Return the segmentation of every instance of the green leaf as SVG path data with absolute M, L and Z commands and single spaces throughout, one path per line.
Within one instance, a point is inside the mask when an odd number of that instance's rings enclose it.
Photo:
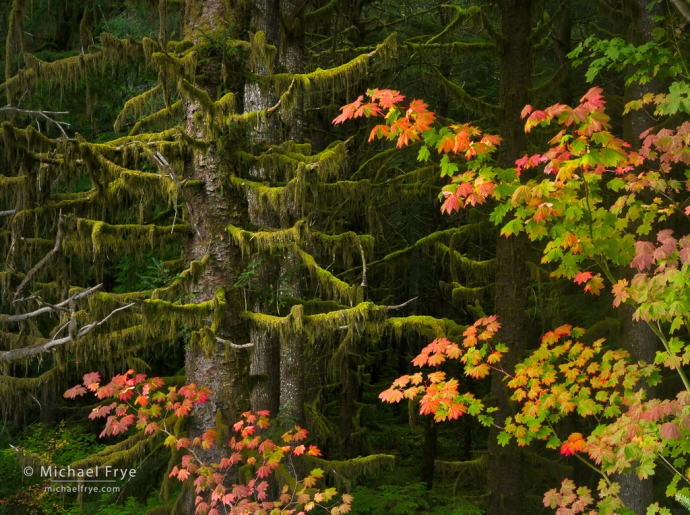
M 523 231 L 523 225 L 522 220 L 514 219 L 509 222 L 501 229 L 500 234 L 507 237 L 514 234 L 516 235 Z
M 490 221 L 497 225 L 501 223 L 506 214 L 510 211 L 511 207 L 509 203 L 499 203 L 494 209 L 490 216 Z
M 615 178 L 608 182 L 607 187 L 611 190 L 615 192 L 617 192 L 624 187 L 628 183 L 622 179 L 619 178 Z
M 447 176 L 453 176 L 458 170 L 458 165 L 450 161 L 449 157 L 447 154 L 442 157 L 440 165 L 441 165 L 441 177 Z
M 498 443 L 502 446 L 506 446 L 510 441 L 510 436 L 507 432 L 503 431 L 498 435 Z
M 681 317 L 675 317 L 671 325 L 670 330 L 669 330 L 671 334 L 676 330 L 680 328 L 683 324 L 683 321 Z
M 426 162 L 430 157 L 430 152 L 427 146 L 423 145 L 420 149 L 418 155 L 417 160 L 420 161 Z

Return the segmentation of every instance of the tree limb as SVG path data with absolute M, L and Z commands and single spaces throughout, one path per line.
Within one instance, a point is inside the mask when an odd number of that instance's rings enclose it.
M 410 299 L 403 303 L 402 304 L 390 306 L 386 306 L 386 310 L 392 310 L 399 309 L 409 304 L 418 299 L 418 297 L 413 297 L 415 298 Z
M 226 340 L 216 336 L 216 338 L 217 342 L 228 345 L 232 348 L 239 349 L 249 348 L 254 347 L 254 343 L 240 344 L 236 344 L 228 340 Z
M 0 353 L 0 363 L 14 361 L 19 359 L 23 359 L 40 354 L 45 353 L 56 347 L 75 341 L 79 338 L 85 336 L 93 330 L 103 324 L 112 316 L 116 313 L 130 308 L 136 304 L 131 302 L 130 304 L 118 308 L 114 310 L 103 319 L 84 326 L 74 335 L 67 336 L 59 339 L 53 339 L 41 345 L 34 347 L 16 349 Z M 70 297 L 71 300 L 76 300 Z
M 44 266 L 46 266 L 56 253 L 60 250 L 62 238 L 62 215 L 60 215 L 58 222 L 58 228 L 54 247 L 28 272 L 15 291 L 14 298 L 17 299 L 23 289 Z
M 45 313 L 49 313 L 54 311 L 58 308 L 63 308 L 71 303 L 89 296 L 99 290 L 104 285 L 100 284 L 87 290 L 77 293 L 65 300 L 55 305 L 50 305 L 45 303 L 35 296 L 24 299 L 19 299 L 14 302 L 36 299 L 39 300 L 45 306 L 32 312 L 15 315 L 0 315 L 0 323 L 10 323 L 23 321 L 27 319 L 35 317 Z
M 16 212 L 16 210 L 7 210 L 5 211 L 0 211 L 0 216 L 10 216 L 15 214 Z
M 46 119 L 47 123 L 52 123 L 60 130 L 64 139 L 69 140 L 70 139 L 62 126 L 70 127 L 70 123 L 58 121 L 50 116 L 65 114 L 69 112 L 55 111 L 33 110 L 22 109 L 9 105 L 0 108 L 0 112 L 12 112 L 36 117 L 40 116 Z M 39 126 L 39 133 L 40 131 L 40 124 Z

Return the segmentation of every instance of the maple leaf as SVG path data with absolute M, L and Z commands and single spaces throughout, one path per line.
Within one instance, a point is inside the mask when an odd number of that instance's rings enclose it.
M 521 118 L 523 119 L 527 116 L 532 112 L 532 106 L 528 104 L 522 109 L 521 114 Z
M 83 396 L 87 391 L 88 390 L 81 385 L 76 385 L 76 386 L 64 392 L 63 397 L 71 399 L 75 399 L 78 396 Z
M 584 289 L 585 292 L 588 292 L 594 295 L 599 295 L 604 286 L 604 282 L 602 277 L 598 274 L 589 280 L 586 285 Z
M 181 469 L 177 474 L 177 479 L 181 481 L 184 481 L 189 477 L 190 473 L 187 469 Z
M 676 440 L 680 438 L 681 434 L 680 429 L 678 425 L 671 422 L 667 422 L 662 425 L 660 429 L 660 435 L 663 439 L 668 440 Z
M 445 380 L 445 372 L 439 371 L 438 372 L 434 372 L 429 374 L 428 377 L 430 382 L 433 383 L 439 383 Z
M 310 445 L 308 451 L 307 449 L 307 454 L 313 456 L 321 456 L 322 454 L 322 452 L 314 445 Z
M 83 379 L 83 383 L 85 387 L 86 387 L 91 391 L 95 391 L 98 389 L 100 381 L 100 374 L 97 372 L 92 372 L 84 375 Z
M 568 456 L 579 452 L 585 448 L 586 443 L 581 433 L 573 433 L 569 435 L 568 440 L 561 445 L 560 453 L 566 456 Z
M 467 411 L 467 407 L 465 405 L 458 403 L 453 403 L 449 408 L 447 418 L 451 420 L 455 420 L 461 416 Z
M 628 285 L 627 280 L 621 278 L 612 288 L 612 292 L 614 296 L 613 307 L 619 307 L 621 303 L 626 301 L 630 296 L 626 289 Z
M 591 272 L 585 271 L 587 272 L 578 272 L 573 279 L 576 284 L 580 285 L 587 282 L 588 281 L 592 278 L 593 274 Z
M 380 106 L 387 109 L 393 107 L 394 104 L 403 101 L 405 97 L 401 95 L 399 91 L 387 89 L 382 90 L 374 89 L 367 92 L 371 99 L 378 102 Z
M 651 242 L 645 241 L 638 241 L 634 243 L 636 254 L 630 265 L 631 268 L 637 268 L 639 271 L 649 269 L 654 262 L 654 252 L 656 249 L 655 245 Z
M 334 124 L 338 124 L 343 123 L 353 117 L 356 111 L 362 104 L 363 97 L 364 96 L 360 95 L 357 100 L 340 108 L 340 111 L 342 111 L 342 114 L 335 118 L 332 122 Z
M 400 390 L 392 388 L 384 391 L 379 394 L 379 397 L 382 401 L 390 403 L 397 403 L 401 401 L 404 396 L 403 392 Z

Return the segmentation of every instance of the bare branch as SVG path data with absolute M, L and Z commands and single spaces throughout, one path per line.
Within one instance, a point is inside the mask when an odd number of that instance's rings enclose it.
M 418 299 L 418 297 L 415 297 L 401 304 L 392 306 L 386 306 L 387 311 L 388 310 L 392 310 L 399 309 L 409 304 Z
M 54 248 L 46 254 L 26 275 L 17 288 L 14 295 L 15 299 L 19 297 L 23 289 L 43 267 L 47 265 L 50 261 L 60 249 L 62 238 L 62 215 L 59 216 L 58 223 L 58 228 Z
M 7 210 L 5 211 L 0 211 L 0 216 L 10 216 L 15 214 L 16 212 L 16 210 Z
M 162 154 L 158 150 L 152 154 L 158 166 L 166 170 L 176 185 L 182 195 L 182 185 L 175 173 L 172 167 Z M 185 201 L 185 204 L 191 220 L 190 220 L 193 227 L 198 236 L 201 236 L 195 220 L 195 213 L 193 207 L 190 203 Z
M 367 288 L 367 269 L 365 255 L 363 247 L 360 240 L 359 244 L 362 263 L 362 281 L 360 286 L 363 288 Z
M 61 131 L 63 139 L 70 140 L 62 125 L 69 127 L 69 123 L 56 120 L 52 116 L 67 114 L 70 112 L 56 111 L 32 110 L 21 109 L 8 104 L 0 109 L 0 112 L 11 112 L 37 117 L 41 116 L 49 123 L 53 124 Z M 39 133 L 40 131 L 40 124 L 39 126 Z
M 41 314 L 53 312 L 57 308 L 63 308 L 71 303 L 89 296 L 99 290 L 104 285 L 100 284 L 87 290 L 77 293 L 65 300 L 53 306 L 45 303 L 35 296 L 29 297 L 25 299 L 19 299 L 14 302 L 19 302 L 34 299 L 38 300 L 45 306 L 32 312 L 16 315 L 0 315 L 0 323 L 7 323 L 18 322 L 41 315 Z
M 277 103 L 273 106 L 266 109 L 267 114 L 271 114 L 279 108 L 285 98 L 286 99 L 290 95 L 292 90 L 295 83 L 295 79 L 293 78 L 288 88 L 281 96 Z
M 30 357 L 48 352 L 56 347 L 75 341 L 79 338 L 84 337 L 96 328 L 103 324 L 112 316 L 116 313 L 130 308 L 136 304 L 134 302 L 114 310 L 100 321 L 92 323 L 82 327 L 74 336 L 70 335 L 59 339 L 53 339 L 41 345 L 34 347 L 16 349 L 0 353 L 0 362 L 9 362 Z
M 216 340 L 220 343 L 228 345 L 233 348 L 237 349 L 241 349 L 254 347 L 254 343 L 241 344 L 236 344 L 228 340 L 225 340 L 219 337 L 216 337 Z

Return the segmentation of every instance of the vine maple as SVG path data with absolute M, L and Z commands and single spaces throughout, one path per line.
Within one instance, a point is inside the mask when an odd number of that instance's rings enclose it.
M 499 442 L 505 445 L 514 438 L 521 447 L 539 439 L 568 456 L 576 456 L 602 475 L 596 505 L 589 489 L 576 487 L 570 480 L 545 495 L 544 504 L 560 513 L 615 513 L 624 508 L 611 474 L 635 472 L 641 479 L 650 476 L 659 462 L 674 474 L 666 494 L 689 493 L 678 484 L 690 478 L 684 473 L 690 424 L 690 384 L 682 367 L 690 362 L 690 349 L 677 337 L 666 337 L 684 326 L 689 329 L 690 236 L 674 237 L 672 229 L 661 225 L 671 218 L 690 216 L 690 198 L 682 194 L 690 187 L 690 172 L 685 172 L 686 181 L 680 180 L 675 164 L 690 164 L 690 122 L 676 128 L 642 132 L 640 151 L 633 151 L 630 144 L 613 135 L 601 88 L 591 88 L 574 108 L 559 103 L 539 111 L 527 105 L 522 111 L 526 132 L 555 125 L 558 130 L 546 152 L 522 156 L 511 170 L 494 167 L 490 160 L 501 140 L 466 123 L 432 128 L 435 116 L 420 99 L 403 106 L 404 97 L 397 91 L 368 90 L 366 103 L 361 96 L 355 103 L 344 107 L 335 124 L 354 117 L 385 117 L 385 123 L 374 126 L 369 138 L 397 139 L 398 148 L 421 140 L 418 160 L 428 161 L 434 148 L 440 156 L 440 175 L 451 177 L 441 194 L 441 212 L 450 214 L 465 207 L 495 201 L 490 219 L 500 227 L 505 238 L 525 231 L 532 240 L 546 240 L 541 263 L 557 265 L 551 276 L 571 279 L 589 294 L 598 295 L 610 284 L 614 308 L 625 302 L 635 306 L 634 319 L 646 321 L 662 342 L 666 351 L 657 353 L 655 363 L 633 362 L 626 351 L 606 347 L 603 338 L 589 345 L 578 341 L 585 331 L 566 325 L 545 334 L 540 347 L 508 374 L 499 366 L 502 355 L 509 350 L 500 343 L 490 343 L 500 323 L 493 317 L 480 319 L 467 330 L 461 347 L 445 339 L 436 339 L 412 361 L 415 366 L 435 367 L 433 372 L 403 376 L 379 396 L 388 403 L 421 396 L 421 414 L 434 414 L 436 421 L 456 418 L 466 413 L 477 416 L 484 425 L 502 424 Z M 492 369 L 505 375 L 515 401 L 521 402 L 518 415 L 494 422 L 490 409 L 470 394 L 458 392 L 458 381 L 438 369 L 446 359 L 460 359 L 465 365 L 465 376 L 480 379 Z M 646 400 L 640 381 L 654 386 L 660 379 L 660 365 L 677 371 L 685 387 L 674 400 Z M 564 441 L 556 434 L 555 423 L 572 413 L 595 418 L 598 426 L 588 437 L 573 432 Z M 647 96 L 626 106 L 635 110 L 648 103 L 666 106 L 666 95 Z M 630 267 L 639 271 L 630 282 L 614 277 L 612 267 Z M 670 513 L 656 504 L 647 513 Z M 482 325 L 485 329 L 478 339 L 475 334 Z
M 90 392 L 100 399 L 114 399 L 112 403 L 99 406 L 88 417 L 92 419 L 108 417 L 101 437 L 122 434 L 134 426 L 146 434 L 161 433 L 166 436 L 164 445 L 183 452 L 180 463 L 169 470 L 169 477 L 191 482 L 196 490 L 196 513 L 200 515 L 220 515 L 221 511 L 230 515 L 270 514 L 275 515 L 302 515 L 318 507 L 334 515 L 348 514 L 353 497 L 348 494 L 338 495 L 336 488 L 317 488 L 317 484 L 324 476 L 324 471 L 316 468 L 299 482 L 292 457 L 301 455 L 320 456 L 321 452 L 316 446 L 303 444 L 308 434 L 307 430 L 297 426 L 283 433 L 279 444 L 264 435 L 271 425 L 268 411 L 245 412 L 233 427 L 234 434 L 228 441 L 228 454 L 217 463 L 204 460 L 203 452 L 215 447 L 221 438 L 217 430 L 212 429 L 191 440 L 181 434 L 179 421 L 188 416 L 192 408 L 208 401 L 210 392 L 207 387 L 190 384 L 181 387 L 169 386 L 166 394 L 163 390 L 164 381 L 157 377 L 147 379 L 145 374 L 135 374 L 132 369 L 123 374 L 117 375 L 107 384 L 101 385 L 99 372 L 85 374 L 82 383 L 66 391 L 63 396 L 72 399 Z M 296 478 L 292 484 L 277 485 L 282 488 L 279 500 L 269 500 L 267 479 L 281 466 L 288 464 L 288 472 Z M 240 466 L 249 466 L 253 476 L 243 483 L 227 485 Z

